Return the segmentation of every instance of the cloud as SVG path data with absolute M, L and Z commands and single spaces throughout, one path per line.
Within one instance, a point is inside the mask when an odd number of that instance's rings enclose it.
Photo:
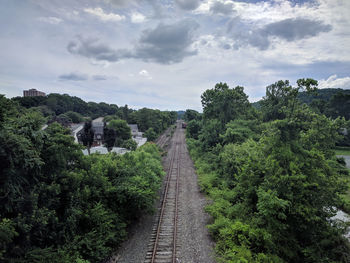
M 118 7 L 123 7 L 129 5 L 127 4 L 131 4 L 129 3 L 134 1 L 132 0 L 105 0 L 105 2 L 112 4 Z
M 324 24 L 320 21 L 316 21 L 303 18 L 295 18 L 293 19 L 287 19 L 273 23 L 269 24 L 263 29 L 267 35 L 275 36 L 284 39 L 288 41 L 292 41 L 315 36 L 322 32 L 327 32 L 331 31 L 332 27 L 331 25 Z
M 131 22 L 134 23 L 140 23 L 144 22 L 146 18 L 143 14 L 136 12 L 134 13 L 132 13 L 131 18 Z
M 92 79 L 96 81 L 100 81 L 107 80 L 107 76 L 103 75 L 94 75 L 93 74 Z
M 197 8 L 200 4 L 200 0 L 177 0 L 175 1 L 178 7 L 184 10 L 193 10 Z
M 194 41 L 194 34 L 199 25 L 195 22 L 191 20 L 185 20 L 172 24 L 159 24 L 155 29 L 143 31 L 143 32 L 135 51 L 135 57 L 147 61 L 152 61 L 164 64 L 169 64 L 181 62 L 186 57 L 197 54 L 197 50 L 191 49 L 191 46 Z
M 125 20 L 125 16 L 117 15 L 119 14 L 110 13 L 108 14 L 104 12 L 102 8 L 96 7 L 98 8 L 85 8 L 84 10 L 85 12 L 95 16 L 99 18 L 100 19 L 105 22 L 108 21 L 118 22 L 124 20 Z
M 337 75 L 333 75 L 326 79 L 322 79 L 318 82 L 319 84 L 319 86 L 317 86 L 321 89 L 328 88 L 333 88 L 338 89 L 336 88 L 345 89 L 350 89 L 350 77 L 338 78 L 337 79 Z
M 139 75 L 148 79 L 152 79 L 152 77 L 147 70 L 144 69 L 140 71 L 139 74 Z
M 88 80 L 88 76 L 84 74 L 78 73 L 71 73 L 67 74 L 64 74 L 59 76 L 59 80 L 62 81 L 83 81 Z
M 224 3 L 219 1 L 215 1 L 211 6 L 210 4 L 210 12 L 214 14 L 227 15 L 229 15 L 235 13 L 235 12 L 233 9 L 234 6 L 232 2 L 226 2 Z
M 227 31 L 229 35 L 234 41 L 234 47 L 237 49 L 243 46 L 250 45 L 264 51 L 269 48 L 271 44 L 271 37 L 274 37 L 285 40 L 290 42 L 316 36 L 323 32 L 329 32 L 332 28 L 332 26 L 317 20 L 313 20 L 302 18 L 286 19 L 268 24 L 260 28 L 254 28 L 254 25 L 251 25 L 239 17 L 234 17 L 228 24 Z
M 261 29 L 254 29 L 252 25 L 248 24 L 243 20 L 239 17 L 234 17 L 229 23 L 227 28 L 228 36 L 232 38 L 234 42 L 232 46 L 236 49 L 250 45 L 251 46 L 256 47 L 261 50 L 266 50 L 270 45 L 270 41 L 267 34 Z
M 55 25 L 60 24 L 63 20 L 59 18 L 55 17 L 40 17 L 36 19 L 38 20 L 38 21 L 51 24 Z
M 132 56 L 130 52 L 126 50 L 121 50 L 123 49 L 116 50 L 112 48 L 107 45 L 102 43 L 96 38 L 84 38 L 80 36 L 77 36 L 77 39 L 69 42 L 67 46 L 67 50 L 71 53 L 80 55 L 85 57 L 94 59 L 98 61 L 102 61 L 115 62 L 123 58 L 127 58 Z
M 99 61 L 117 62 L 121 59 L 131 58 L 140 59 L 147 62 L 150 61 L 162 64 L 168 64 L 179 63 L 186 57 L 197 54 L 197 50 L 190 48 L 194 41 L 194 34 L 199 25 L 195 22 L 191 20 L 185 20 L 172 24 L 159 24 L 156 28 L 143 31 L 142 35 L 133 50 L 119 49 L 114 49 L 105 44 L 100 42 L 98 38 L 85 38 L 81 36 L 77 36 L 77 39 L 69 42 L 66 49 L 72 54 L 76 54 Z

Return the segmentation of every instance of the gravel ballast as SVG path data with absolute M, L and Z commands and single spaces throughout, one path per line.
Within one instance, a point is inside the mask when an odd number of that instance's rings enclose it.
M 183 142 L 181 149 L 180 179 L 179 204 L 177 242 L 177 250 L 176 254 L 177 262 L 182 263 L 214 263 L 214 244 L 209 235 L 206 225 L 209 224 L 210 217 L 203 209 L 208 203 L 204 195 L 200 192 L 194 167 L 186 146 L 184 130 L 179 127 L 176 130 L 177 135 L 172 138 L 168 148 L 168 154 L 163 159 L 163 167 L 166 172 L 169 166 L 170 157 L 176 146 L 172 139 L 178 136 Z M 156 215 L 146 215 L 141 218 L 139 222 L 129 229 L 129 237 L 116 252 L 114 256 L 110 259 L 109 263 L 119 262 L 122 263 L 138 263 L 144 262 L 148 248 L 149 241 L 151 236 L 154 223 L 156 220 Z M 158 201 L 155 207 L 158 207 L 159 203 Z

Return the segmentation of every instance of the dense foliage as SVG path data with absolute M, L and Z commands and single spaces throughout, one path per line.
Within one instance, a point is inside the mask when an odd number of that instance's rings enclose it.
M 177 112 L 173 111 L 163 111 L 145 108 L 136 111 L 132 111 L 125 120 L 130 124 L 137 124 L 140 131 L 145 132 L 144 136 L 150 141 L 154 140 L 171 125 L 176 122 L 177 116 Z M 117 120 L 120 117 L 117 115 L 110 115 L 105 118 L 105 121 Z
M 53 93 L 43 97 L 17 97 L 12 99 L 24 107 L 34 109 L 40 112 L 52 122 L 56 121 L 64 125 L 68 125 L 70 123 L 77 123 L 97 118 L 98 117 L 105 117 L 105 122 L 121 119 L 130 124 L 138 124 L 139 129 L 144 132 L 145 132 L 152 127 L 157 136 L 163 132 L 167 128 L 176 121 L 178 114 L 174 111 L 163 111 L 145 108 L 138 110 L 129 109 L 127 105 L 120 107 L 114 104 L 86 102 L 77 97 L 70 96 L 66 94 L 57 94 Z
M 313 110 L 318 113 L 324 114 L 328 117 L 337 118 L 338 116 L 343 117 L 347 120 L 350 120 L 350 90 L 337 89 L 329 88 L 324 89 L 320 89 L 315 92 L 311 93 L 306 91 L 298 92 L 297 97 L 300 101 L 300 102 L 308 104 L 311 108 Z M 260 108 L 262 105 L 262 101 L 253 103 L 253 107 Z
M 124 107 L 118 107 L 117 105 L 113 104 L 89 102 L 88 103 L 77 97 L 70 96 L 66 94 L 61 95 L 61 94 L 52 93 L 44 97 L 17 97 L 12 99 L 18 102 L 22 106 L 28 108 L 36 107 L 42 111 L 44 115 L 57 116 L 61 114 L 66 114 L 70 112 L 74 112 L 84 116 L 88 116 L 92 118 L 114 114 L 118 114 L 122 119 L 125 115 L 125 111 L 128 111 L 127 105 Z
M 349 178 L 348 172 L 334 154 L 335 144 L 343 138 L 339 131 L 347 124 L 342 118 L 332 119 L 315 112 L 307 106 L 299 102 L 298 95 L 301 91 L 315 92 L 317 82 L 311 79 L 300 79 L 297 87 L 292 87 L 288 81 L 279 81 L 267 87 L 266 95 L 260 104 L 261 108 L 257 112 L 249 103 L 242 87 L 230 89 L 227 84 L 219 83 L 212 89 L 205 91 L 202 96 L 203 120 L 193 119 L 188 123 L 187 136 L 188 145 L 199 174 L 201 187 L 214 202 L 206 208 L 215 221 L 208 227 L 216 242 L 216 251 L 220 262 L 350 262 L 350 243 L 343 235 L 347 226 L 332 218 L 338 208 L 344 205 L 341 195 L 346 191 L 346 182 Z
M 46 120 L 36 110 L 27 110 L 12 101 L 0 96 L 0 239 L 0 262 L 86 262 L 99 262 L 108 256 L 111 252 L 126 236 L 126 227 L 144 211 L 151 211 L 159 188 L 163 172 L 157 147 L 151 144 L 147 144 L 135 151 L 122 156 L 114 154 L 83 156 L 80 145 L 75 144 L 67 129 L 56 123 L 50 125 L 44 130 L 40 129 Z

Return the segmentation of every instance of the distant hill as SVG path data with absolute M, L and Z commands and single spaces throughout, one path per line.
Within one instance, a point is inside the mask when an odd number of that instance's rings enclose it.
M 313 100 L 318 99 L 323 100 L 327 102 L 329 102 L 332 97 L 339 92 L 348 95 L 350 95 L 350 90 L 336 89 L 329 88 L 325 89 L 319 89 L 316 94 L 309 94 L 306 92 L 301 92 L 298 97 L 303 103 L 310 104 Z
M 185 113 L 186 112 L 182 110 L 178 110 L 180 111 L 177 111 L 178 119 L 183 119 L 183 117 Z
M 309 105 L 317 112 L 324 114 L 329 117 L 335 118 L 341 116 L 348 120 L 350 119 L 350 90 L 338 89 L 334 89 L 328 88 L 326 89 L 320 89 L 315 93 L 310 94 L 306 92 L 301 92 L 298 96 L 299 100 L 303 103 L 305 103 Z M 251 104 L 257 109 L 261 109 L 260 101 Z
M 327 88 L 325 89 L 321 89 L 317 90 L 317 93 L 313 94 L 309 94 L 306 92 L 301 92 L 298 96 L 298 97 L 302 103 L 310 104 L 312 101 L 317 99 L 319 100 L 323 100 L 327 102 L 329 102 L 331 100 L 332 96 L 340 92 L 341 93 L 348 95 L 350 95 L 350 90 L 338 89 Z M 252 106 L 258 109 L 260 109 L 261 106 L 260 103 L 261 100 L 253 103 L 252 102 Z

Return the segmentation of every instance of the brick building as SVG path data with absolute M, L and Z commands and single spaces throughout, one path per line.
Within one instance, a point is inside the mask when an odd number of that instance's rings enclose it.
M 35 89 L 30 89 L 28 90 L 24 90 L 23 92 L 23 96 L 26 97 L 42 96 L 46 96 L 47 95 L 43 92 L 39 91 Z

